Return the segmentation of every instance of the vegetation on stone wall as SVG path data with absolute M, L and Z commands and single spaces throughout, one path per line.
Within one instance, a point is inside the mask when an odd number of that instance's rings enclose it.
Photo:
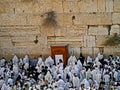
M 56 13 L 53 11 L 48 11 L 50 12 L 46 12 L 45 15 L 44 13 L 45 17 L 43 21 L 43 24 L 41 24 L 45 27 L 56 27 L 57 25 L 56 17 Z
M 116 46 L 120 44 L 120 36 L 116 34 L 114 36 L 110 36 L 104 43 L 103 45 L 108 46 Z

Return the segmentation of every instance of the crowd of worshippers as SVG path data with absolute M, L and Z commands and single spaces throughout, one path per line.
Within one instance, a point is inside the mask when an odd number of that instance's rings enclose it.
M 79 58 L 74 57 L 76 56 L 71 55 L 68 60 L 67 65 L 64 65 L 62 58 L 57 61 L 53 60 L 50 56 L 46 58 L 43 58 L 43 56 L 41 54 L 38 58 L 30 59 L 30 56 L 26 55 L 25 56 L 24 58 L 18 58 L 15 54 L 11 60 L 6 60 L 5 58 L 1 58 L 0 61 L 0 90 L 120 90 L 120 57 L 118 56 L 109 55 L 106 59 L 102 53 L 98 53 L 98 54 L 94 59 L 89 56 L 88 57 L 84 57 L 81 52 Z

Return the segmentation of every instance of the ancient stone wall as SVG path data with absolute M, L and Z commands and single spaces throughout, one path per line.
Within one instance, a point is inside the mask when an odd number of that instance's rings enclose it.
M 81 52 L 86 55 L 96 56 L 96 55 L 99 51 L 103 50 L 106 55 L 112 54 L 116 54 L 120 55 L 120 45 L 114 47 L 104 46 L 103 43 L 107 38 L 107 37 L 116 33 L 120 36 L 120 0 L 0 0 L 0 56 L 11 57 L 15 54 L 16 54 L 20 57 L 26 55 L 24 54 L 28 54 L 33 57 L 42 54 L 46 56 L 50 55 L 51 51 L 50 50 L 50 46 L 54 44 L 69 44 L 69 45 L 72 49 L 74 54 L 78 57 L 80 53 Z M 46 25 L 43 26 L 44 21 L 50 11 L 54 11 L 55 13 L 55 18 L 57 26 L 54 26 L 54 25 L 50 27 Z M 37 35 L 38 37 L 38 43 L 36 44 L 35 45 L 34 41 L 36 38 Z

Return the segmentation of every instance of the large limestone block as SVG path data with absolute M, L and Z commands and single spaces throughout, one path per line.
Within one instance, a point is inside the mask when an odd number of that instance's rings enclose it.
M 96 44 L 96 47 L 104 47 L 104 43 L 107 39 L 107 36 L 98 35 L 100 36 L 98 36 L 97 34 L 96 38 L 96 42 L 95 40 Z
M 97 8 L 98 12 L 105 12 L 105 7 L 106 5 L 105 0 L 98 0 L 98 7 Z
M 72 38 L 68 37 L 70 38 L 66 37 L 61 37 L 49 36 L 51 37 L 47 37 L 48 41 L 52 41 L 61 42 L 81 42 L 82 41 L 82 37 L 70 37 Z
M 79 8 L 79 12 L 97 12 L 97 0 L 79 0 L 78 5 Z
M 119 36 L 120 34 L 120 26 L 118 25 L 113 25 L 111 26 L 110 35 L 114 35 L 116 32 Z
M 83 47 L 95 47 L 96 46 L 95 43 L 95 36 L 84 36 L 83 39 Z
M 10 14 L 0 14 L 0 25 L 26 25 L 27 24 L 26 19 L 26 15 L 22 15 Z
M 120 12 L 120 0 L 114 0 L 114 12 Z
M 63 13 L 63 6 L 62 2 L 53 2 L 51 3 L 52 5 L 52 10 L 58 13 Z
M 0 14 L 15 14 L 16 8 L 17 4 L 16 6 L 17 3 L 13 3 L 9 2 L 7 3 L 0 3 Z
M 83 54 L 86 58 L 88 55 L 92 57 L 93 55 L 94 57 L 94 48 L 90 47 L 86 47 L 85 49 L 83 46 L 82 51 Z
M 102 26 L 90 26 L 88 30 L 88 35 L 108 35 L 108 27 Z
M 63 11 L 66 13 L 72 13 L 70 12 L 74 13 L 79 12 L 78 5 L 78 3 L 76 2 L 63 2 Z
M 106 12 L 113 12 L 113 0 L 106 0 Z
M 112 18 L 112 23 L 115 24 L 120 24 L 120 13 L 113 13 Z
M 69 37 L 74 36 L 79 36 L 77 37 L 81 36 L 86 35 L 87 31 L 87 26 L 85 25 L 74 25 L 76 26 L 73 25 L 68 27 L 67 28 L 67 34 L 65 34 Z
M 66 36 L 66 31 L 67 33 L 66 27 L 62 27 L 58 26 L 59 27 L 55 28 L 55 36 Z
M 13 47 L 13 43 L 11 42 L 11 38 L 9 37 L 0 37 L 0 48 L 6 48 Z
M 39 27 L 35 26 L 9 26 L 7 27 L 1 27 L 1 30 L 4 32 L 9 33 L 9 36 L 14 37 L 15 36 L 19 37 L 24 36 L 22 37 L 26 36 L 29 37 L 30 36 L 34 36 L 41 35 L 39 29 Z
M 45 26 L 47 27 L 41 27 L 41 30 L 40 31 L 42 35 L 47 36 L 55 36 L 55 28 L 53 27 L 49 27 Z
M 88 13 L 90 14 L 86 13 L 80 13 L 82 14 L 77 14 L 75 15 L 76 19 L 74 20 L 74 24 L 77 25 L 83 24 L 90 25 L 111 25 L 112 24 L 111 17 L 111 13 L 94 13 L 96 14 Z

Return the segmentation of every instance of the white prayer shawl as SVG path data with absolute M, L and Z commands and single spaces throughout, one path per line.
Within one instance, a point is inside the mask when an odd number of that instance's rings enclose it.
M 92 76 L 91 71 L 89 68 L 88 71 L 86 73 L 86 78 L 87 80 Z
M 72 72 L 68 72 L 69 78 L 70 76 L 70 81 L 74 80 L 73 79 L 73 73 Z
M 68 59 L 68 65 L 69 67 L 70 63 L 72 63 L 72 57 L 71 55 Z
M 53 66 L 54 62 L 54 61 L 50 55 L 47 59 L 46 57 L 45 64 L 47 66 Z
M 97 73 L 96 76 L 96 80 L 99 85 L 101 81 L 101 75 L 102 77 L 101 73 Z
M 77 60 L 75 56 L 72 57 L 73 62 L 71 62 L 75 64 L 76 61 L 77 63 Z
M 7 90 L 7 85 L 4 83 L 2 86 L 1 90 Z
M 99 52 L 97 58 L 98 56 L 99 60 L 103 59 L 103 54 L 100 53 Z
M 29 59 L 28 55 L 24 55 L 26 56 L 23 58 L 23 64 L 28 63 L 29 63 Z
M 112 76 L 116 79 L 114 80 L 117 81 L 118 73 L 116 70 L 114 73 L 114 76 Z
M 0 89 L 4 83 L 4 80 L 2 78 L 0 81 Z
M 38 60 L 37 64 L 40 65 L 41 65 L 43 61 L 41 57 L 39 57 Z
M 86 78 L 85 74 L 86 76 L 85 72 L 86 74 L 86 70 L 84 69 L 82 69 L 81 72 L 82 79 L 85 79 Z
M 42 72 L 41 71 L 40 65 L 37 64 L 35 68 L 36 68 L 38 73 Z
M 61 87 L 63 87 L 64 89 L 65 83 L 62 79 L 59 79 L 57 83 L 58 88 Z
M 92 63 L 92 59 L 89 55 L 87 58 L 87 63 L 90 63 L 88 62 Z
M 45 80 L 47 80 L 50 84 L 52 81 L 52 77 L 49 71 L 48 71 L 46 75 L 45 76 Z
M 13 79 L 9 78 L 7 82 L 7 84 L 11 85 L 12 87 L 13 85 Z
M 8 84 L 7 86 L 7 90 L 13 90 L 12 87 L 11 88 Z
M 18 64 L 19 59 L 18 58 L 15 54 L 12 60 L 13 65 L 14 64 Z
M 17 73 L 18 75 L 19 69 L 18 65 L 13 65 L 13 71 L 16 75 Z
M 103 77 L 103 78 L 106 84 L 107 83 L 110 81 L 110 76 L 107 74 L 106 73 Z
M 73 85 L 73 87 L 75 87 L 79 88 L 80 84 L 80 79 L 76 76 L 77 77 L 73 76 L 73 81 L 72 79 Z
M 82 64 L 80 60 L 78 60 L 77 63 L 78 66 L 80 71 L 82 70 Z
M 85 88 L 89 88 L 90 86 L 89 81 L 88 83 L 87 79 L 84 79 L 80 84 L 84 84 L 85 86 Z
M 5 65 L 5 61 L 7 61 L 5 59 L 1 59 L 0 62 L 0 67 Z
M 25 63 L 24 68 L 26 71 L 29 67 L 29 63 Z
M 20 57 L 19 64 L 20 65 L 22 66 L 23 64 L 23 62 L 21 58 Z

